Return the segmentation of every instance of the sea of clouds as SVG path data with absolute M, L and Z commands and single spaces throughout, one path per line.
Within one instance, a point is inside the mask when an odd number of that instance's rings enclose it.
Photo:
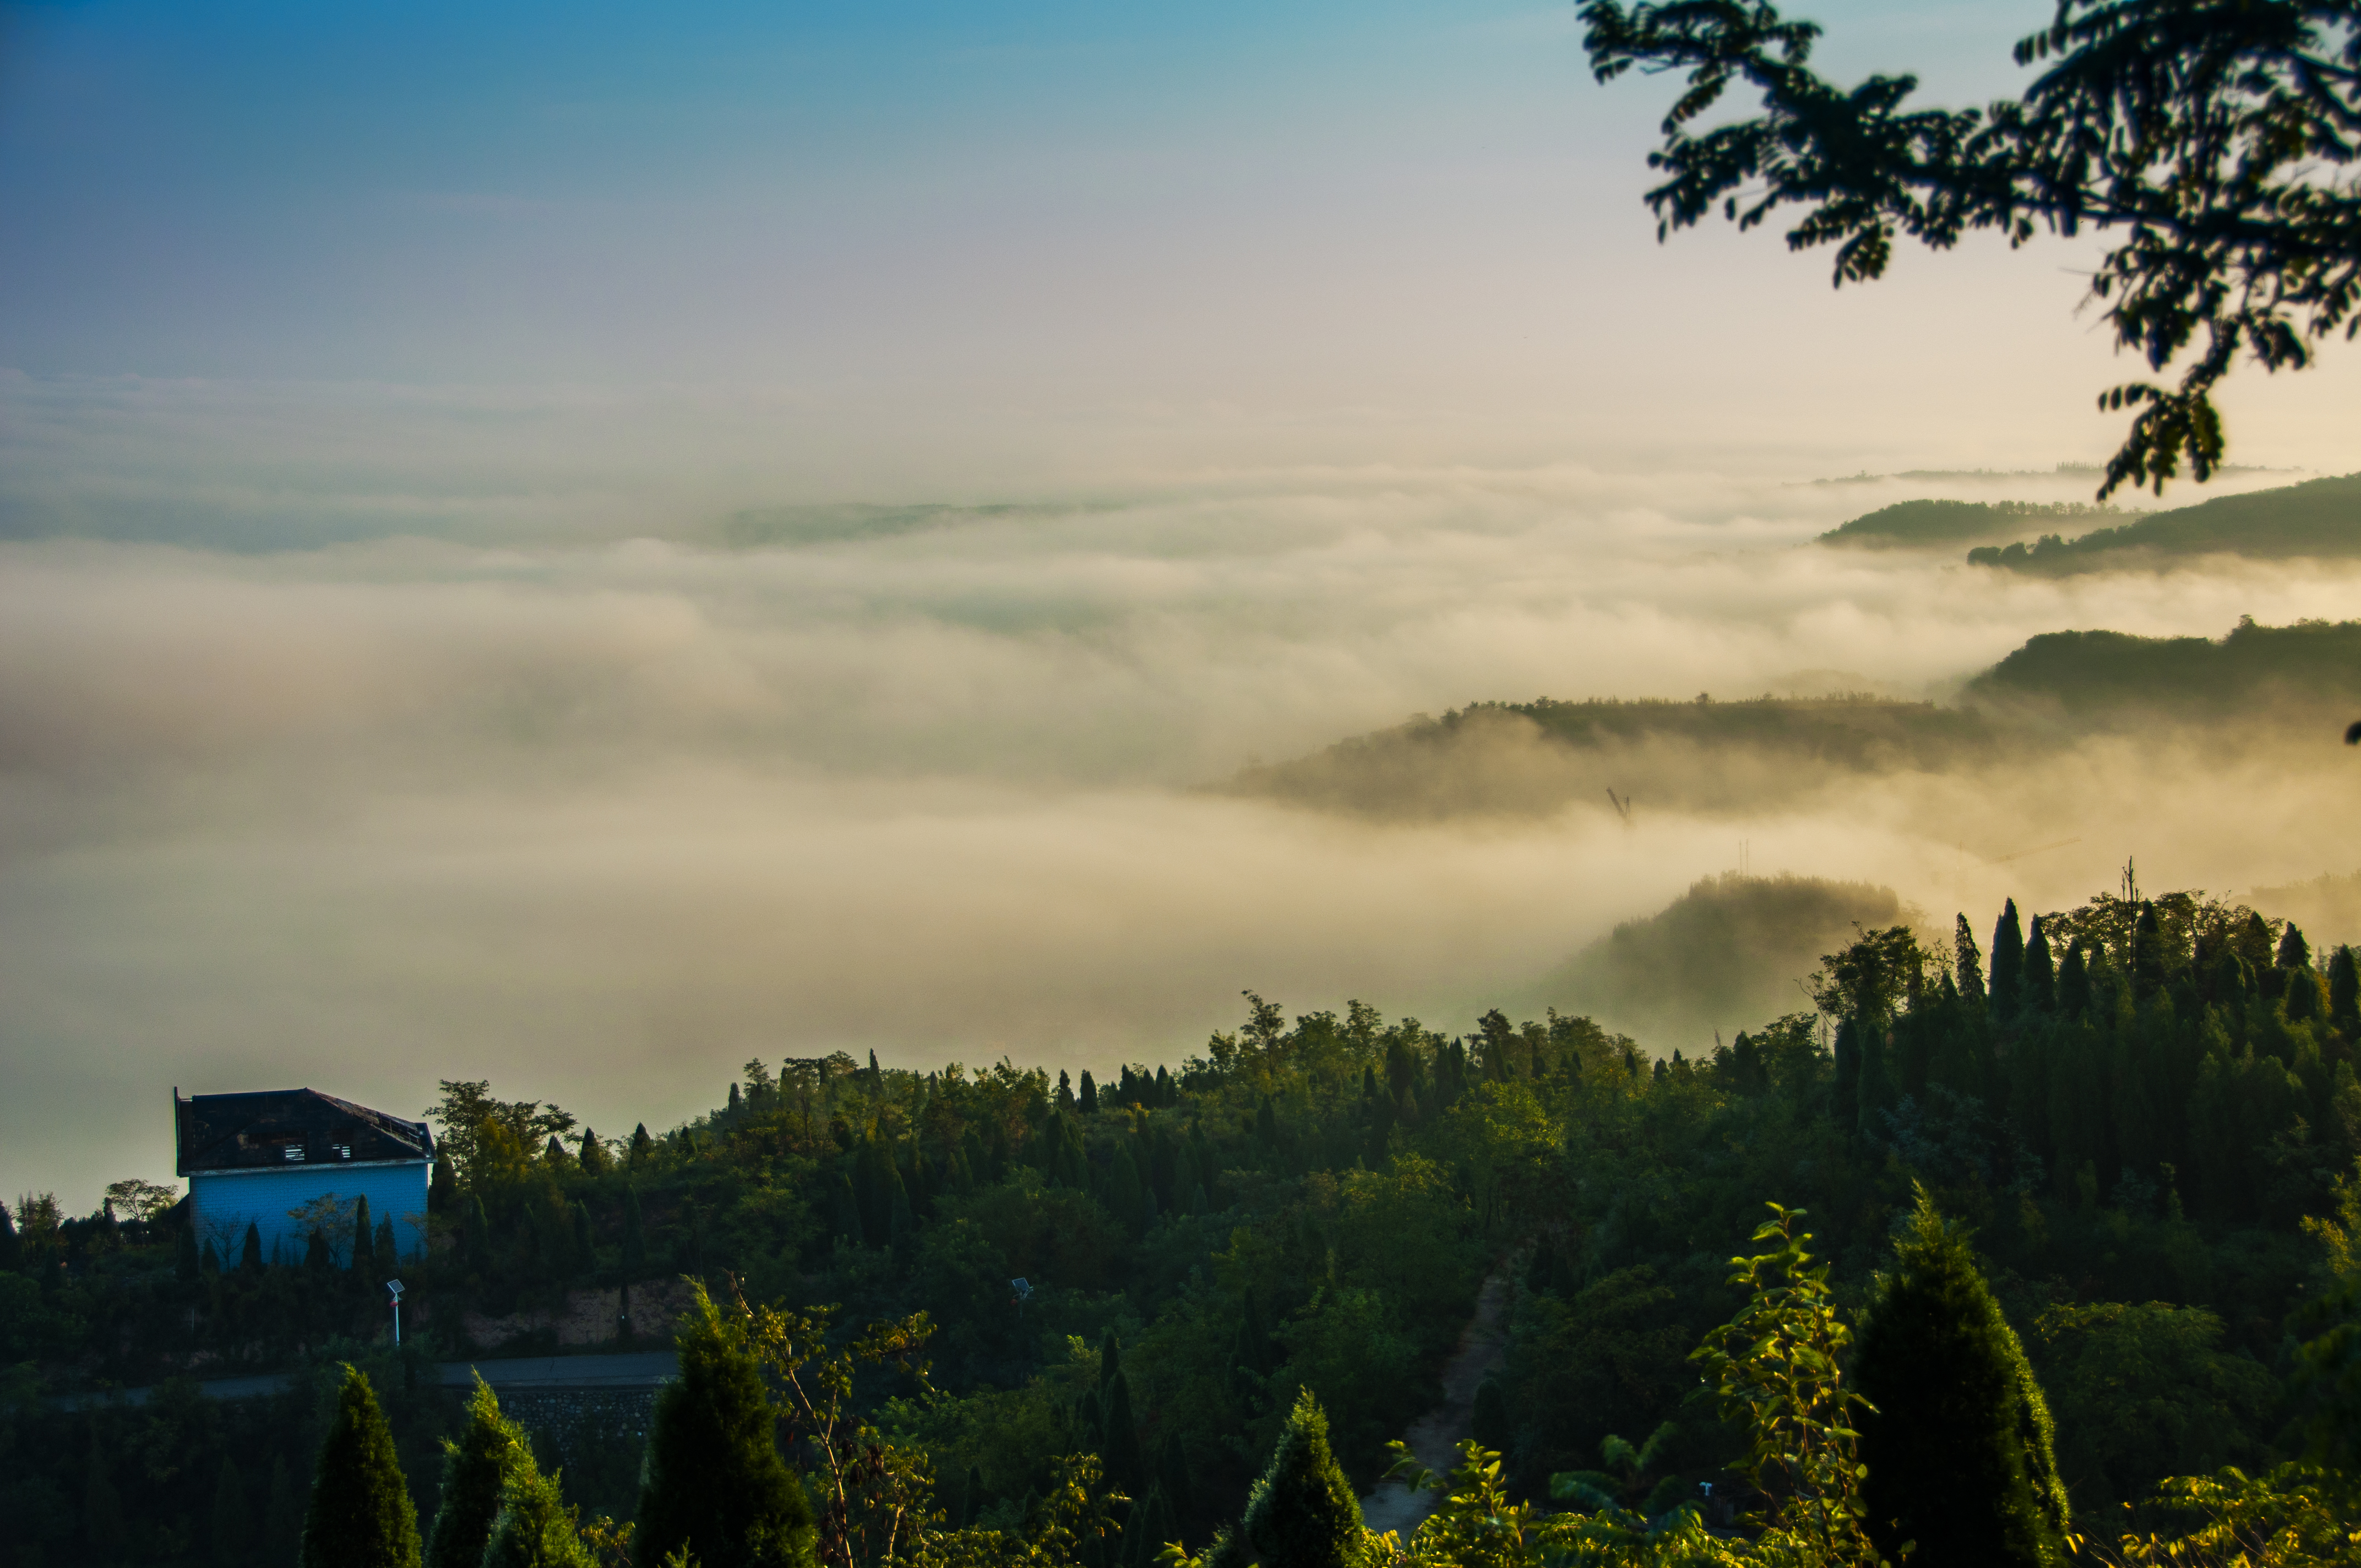
M 1909 495 L 2087 500 L 2090 474 L 1816 483 L 1810 467 L 1669 463 L 1157 462 L 1026 488 L 963 488 L 917 463 L 901 488 L 868 460 L 860 511 L 766 455 L 760 433 L 796 411 L 740 400 L 443 397 L 384 388 L 271 394 L 267 444 L 220 389 L 16 380 L 0 496 L 0 1184 L 93 1202 L 98 1183 L 169 1159 L 165 1094 L 305 1083 L 415 1114 L 446 1077 L 566 1103 L 606 1134 L 662 1127 L 718 1102 L 742 1061 L 840 1047 L 917 1068 L 999 1058 L 1111 1073 L 1122 1060 L 1175 1062 L 1241 1016 L 1246 988 L 1301 1012 L 1357 998 L 1455 1030 L 1606 929 L 1737 863 L 1888 883 L 1933 916 L 2079 902 L 2137 855 L 2145 885 L 2236 888 L 2349 869 L 2343 747 L 2247 757 L 2093 744 L 2026 776 L 1891 779 L 1757 817 L 1647 812 L 1628 830 L 1604 809 L 1378 826 L 1204 792 L 1242 767 L 1474 700 L 1861 688 L 1937 699 L 2035 633 L 2073 626 L 2217 636 L 2245 613 L 2267 623 L 2348 614 L 2361 571 L 2251 567 L 2045 580 L 1969 570 L 1953 556 L 1812 548 L 1818 531 Z

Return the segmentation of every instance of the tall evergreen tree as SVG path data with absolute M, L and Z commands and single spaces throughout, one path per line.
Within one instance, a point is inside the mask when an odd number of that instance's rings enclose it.
M 2057 1011 L 2057 982 L 2050 942 L 2043 916 L 2036 916 L 2033 920 L 2026 953 L 2021 990 L 2023 1004 L 2028 1009 L 2046 1014 Z
M 773 1432 L 774 1417 L 756 1360 L 740 1324 L 725 1319 L 699 1287 L 694 1310 L 677 1334 L 679 1376 L 660 1394 L 648 1442 L 639 1516 L 642 1560 L 653 1563 L 686 1547 L 703 1568 L 813 1568 L 817 1529 L 803 1486 L 776 1452 Z
M 373 1232 L 368 1201 L 364 1193 L 356 1199 L 351 1244 L 346 1263 L 347 1270 L 358 1279 L 366 1280 L 373 1269 Z
M 373 1245 L 377 1274 L 380 1280 L 392 1278 L 398 1273 L 400 1263 L 399 1244 L 394 1232 L 391 1218 L 379 1221 Z
M 202 1274 L 202 1261 L 192 1217 L 184 1216 L 175 1232 L 175 1276 L 184 1283 L 194 1282 Z M 0 1252 L 5 1252 L 5 1245 L 0 1244 Z M 0 1219 L 0 1224 L 5 1224 L 5 1219 Z
M 521 1460 L 530 1463 L 530 1447 L 524 1432 L 501 1412 L 494 1391 L 478 1376 L 457 1439 L 443 1439 L 444 1460 L 439 1503 L 425 1548 L 424 1568 L 478 1568 L 501 1505 L 503 1477 Z
M 1993 1299 L 1960 1230 L 1945 1223 L 1922 1188 L 1908 1230 L 1897 1242 L 1896 1267 L 1878 1279 L 1859 1343 L 1858 1387 L 1874 1409 L 1859 1417 L 1868 1530 L 1882 1554 L 1897 1560 L 1905 1542 L 1917 1542 L 1909 1561 L 1921 1568 L 2046 1568 L 2067 1562 L 2067 1494 L 2056 1466 L 2049 1411 L 2018 1341 Z
M 2070 1020 L 2080 1019 L 2090 1010 L 2092 992 L 2087 967 L 2079 942 L 2070 942 L 2058 975 L 2057 1002 L 2059 1014 Z
M 0 1202 L 0 1271 L 15 1271 L 21 1268 L 23 1261 L 22 1242 L 12 1217 L 5 1202 Z
M 447 1152 L 438 1151 L 434 1164 L 429 1190 L 429 1210 L 432 1214 L 450 1214 L 457 1200 L 457 1186 L 455 1168 Z
M 1079 1108 L 1082 1113 L 1095 1113 L 1099 1107 L 1099 1097 L 1092 1073 L 1086 1069 L 1080 1074 Z
M 2018 910 L 2012 898 L 2007 900 L 1995 929 L 1991 948 L 1990 1001 L 1994 1011 L 2005 1016 L 2020 1005 L 2025 946 Z
M 585 1125 L 579 1146 L 579 1160 L 586 1173 L 594 1177 L 607 1174 L 612 1168 L 612 1162 L 604 1145 L 592 1129 Z
M 1137 1499 L 1150 1483 L 1145 1470 L 1131 1405 L 1127 1379 L 1119 1371 L 1108 1385 L 1102 1405 L 1103 1436 L 1101 1453 L 1107 1479 L 1115 1487 Z
M 2339 945 L 2330 960 L 2328 973 L 2330 1023 L 2350 1042 L 2361 1038 L 2361 964 L 2357 964 L 2353 948 L 2348 945 Z
M 622 1245 L 622 1264 L 626 1280 L 640 1277 L 646 1268 L 647 1250 L 643 1219 L 636 1187 L 627 1189 Z
M 594 1558 L 583 1542 L 576 1524 L 577 1511 L 565 1504 L 558 1475 L 541 1472 L 527 1449 L 522 1457 L 502 1478 L 500 1505 L 480 1561 L 481 1568 L 598 1568 Z
M 225 1456 L 218 1472 L 210 1523 L 210 1544 L 215 1568 L 246 1568 L 253 1552 L 255 1522 L 243 1482 L 234 1458 Z
M 241 1271 L 250 1276 L 260 1274 L 264 1268 L 262 1249 L 257 1223 L 249 1221 L 242 1242 L 239 1265 Z
M 1356 1568 L 1362 1558 L 1363 1520 L 1356 1494 L 1330 1449 L 1326 1416 L 1309 1389 L 1301 1392 L 1282 1429 L 1268 1466 L 1250 1492 L 1243 1522 L 1244 1531 L 1265 1568 Z
M 316 1464 L 310 1505 L 302 1526 L 302 1568 L 420 1568 L 421 1550 L 415 1510 L 401 1471 L 390 1431 L 367 1377 L 347 1363 L 336 1406 Z
M 1954 941 L 1954 977 L 1959 994 L 1973 1003 L 1984 1003 L 1986 995 L 1981 954 L 1965 915 L 1961 913 L 1956 916 Z

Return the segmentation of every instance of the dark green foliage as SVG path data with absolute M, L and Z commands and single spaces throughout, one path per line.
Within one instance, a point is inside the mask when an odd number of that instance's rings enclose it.
M 14 1222 L 5 1202 L 0 1202 L 0 1271 L 14 1271 L 21 1266 L 23 1259 L 21 1242 Z
M 696 1312 L 685 1321 L 677 1337 L 680 1374 L 660 1395 L 650 1434 L 638 1520 L 642 1561 L 654 1562 L 685 1546 L 692 1550 L 702 1568 L 774 1568 L 815 1563 L 816 1527 L 804 1488 L 775 1451 L 773 1434 L 774 1415 L 741 1325 L 723 1316 L 700 1291 Z
M 183 1283 L 193 1283 L 203 1271 L 194 1225 L 184 1217 L 174 1232 L 175 1277 Z M 5 1241 L 0 1239 L 0 1255 L 5 1252 Z M 0 1225 L 5 1225 L 5 1214 L 0 1214 Z
M 1973 1002 L 1982 1003 L 1986 999 L 1985 985 L 1979 951 L 1965 915 L 1957 916 L 1954 942 L 1954 977 L 1959 993 Z M 2012 1000 L 2018 988 L 2012 986 Z
M 102 1446 L 97 1427 L 93 1426 L 84 1469 L 83 1499 L 83 1536 L 91 1563 L 108 1564 L 119 1562 L 128 1541 L 121 1501 L 111 1475 L 112 1464 Z
M 1477 1386 L 1473 1403 L 1471 1435 L 1477 1443 L 1497 1453 L 1506 1452 L 1511 1445 L 1513 1434 L 1510 1423 L 1510 1415 L 1505 1393 L 1496 1377 L 1487 1377 Z
M 2031 933 L 2026 949 L 2021 1001 L 2026 1009 L 2037 1014 L 2048 1014 L 2057 1008 L 2057 980 L 2048 937 L 2041 916 L 2033 919 Z
M 1895 1268 L 1879 1280 L 1859 1340 L 1858 1387 L 1875 1409 L 1860 1420 L 1869 1530 L 1883 1553 L 1897 1558 L 1907 1541 L 1918 1543 L 1911 1562 L 1930 1568 L 1992 1564 L 2049 1565 L 2066 1562 L 2067 1500 L 2056 1463 L 2049 1412 L 2019 1343 L 1992 1296 L 1960 1233 L 1945 1223 L 1922 1190 L 1908 1229 L 1897 1242 Z
M 296 1561 L 302 1550 L 305 1519 L 301 1497 L 284 1454 L 275 1458 L 262 1524 L 262 1556 L 269 1562 L 283 1564 Z
M 458 1438 L 445 1441 L 439 1504 L 425 1547 L 424 1568 L 474 1568 L 481 1560 L 500 1505 L 503 1476 L 522 1457 L 529 1461 L 530 1450 L 523 1432 L 501 1413 L 494 1392 L 478 1376 Z
M 1994 932 L 1992 948 L 1990 997 L 1993 1009 L 2006 1014 L 2020 1006 L 2025 964 L 2025 951 L 2018 911 L 2012 898 L 2006 902 Z
M 1086 1069 L 1080 1076 L 1079 1108 L 1082 1113 L 1094 1114 L 1100 1107 L 1097 1090 L 1092 1074 Z
M 431 1214 L 445 1215 L 451 1213 L 457 1198 L 457 1181 L 455 1168 L 447 1154 L 438 1150 L 433 1168 L 429 1190 L 429 1211 Z
M 302 1530 L 302 1568 L 419 1568 L 421 1554 L 415 1511 L 397 1459 L 392 1434 L 367 1377 L 348 1365 L 332 1420 L 319 1454 Z
M 566 1505 L 557 1475 L 542 1474 L 528 1453 L 503 1476 L 500 1508 L 480 1562 L 482 1568 L 598 1568 L 576 1530 L 574 1511 Z
M 225 1455 L 218 1470 L 209 1530 L 213 1560 L 217 1568 L 244 1568 L 252 1552 L 256 1523 L 236 1461 Z
M 1137 1438 L 1127 1379 L 1119 1372 L 1108 1382 L 1102 1408 L 1102 1454 L 1106 1476 L 1111 1486 L 1137 1497 L 1149 1483 Z
M 1330 1451 L 1327 1419 L 1309 1389 L 1298 1398 L 1285 1422 L 1268 1465 L 1249 1494 L 1243 1530 L 1265 1568 L 1356 1568 L 1359 1562 L 1362 1517 L 1354 1490 Z
M 358 1279 L 368 1279 L 372 1271 L 374 1263 L 373 1247 L 374 1237 L 367 1198 L 363 1195 L 356 1199 L 352 1237 L 346 1264 L 348 1270 Z
M 258 1230 L 256 1224 L 250 1222 L 247 1228 L 241 1245 L 239 1268 L 247 1275 L 258 1275 L 265 1268 Z

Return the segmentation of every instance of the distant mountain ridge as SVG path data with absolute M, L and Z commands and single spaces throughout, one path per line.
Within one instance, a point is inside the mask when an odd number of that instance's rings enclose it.
M 2193 506 L 2156 513 L 2071 539 L 2049 533 L 2033 542 L 1971 549 L 1966 559 L 1972 565 L 2048 574 L 2133 567 L 2170 559 L 2225 553 L 2262 559 L 2361 557 L 2361 473 L 2239 495 L 2217 497 Z
M 2323 725 L 2331 737 L 2361 707 L 2361 620 L 2264 627 L 2246 618 L 2222 638 L 2149 637 L 2103 630 L 2041 633 L 1966 684 L 1956 706 L 1840 694 L 1813 698 L 1536 700 L 1479 703 L 1337 742 L 1301 758 L 1246 768 L 1213 789 L 1346 815 L 1426 820 L 1467 814 L 1543 814 L 1577 802 L 1625 811 L 1616 799 L 1706 811 L 1761 807 L 1874 774 L 1939 772 L 2013 757 L 2037 759 L 2089 736 L 2268 728 L 2281 735 Z

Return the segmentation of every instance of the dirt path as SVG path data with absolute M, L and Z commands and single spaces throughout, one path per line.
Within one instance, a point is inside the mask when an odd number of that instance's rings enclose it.
M 1443 1375 L 1444 1401 L 1411 1426 L 1404 1437 L 1418 1463 L 1440 1475 L 1447 1475 L 1459 1460 L 1457 1444 L 1471 1435 L 1474 1397 L 1478 1385 L 1503 1360 L 1507 1343 L 1500 1322 L 1509 1293 L 1509 1276 L 1505 1268 L 1487 1278 L 1474 1311 Z M 1440 1495 L 1432 1491 L 1412 1493 L 1399 1483 L 1388 1482 L 1359 1500 L 1366 1524 L 1372 1530 L 1410 1532 L 1430 1512 Z

